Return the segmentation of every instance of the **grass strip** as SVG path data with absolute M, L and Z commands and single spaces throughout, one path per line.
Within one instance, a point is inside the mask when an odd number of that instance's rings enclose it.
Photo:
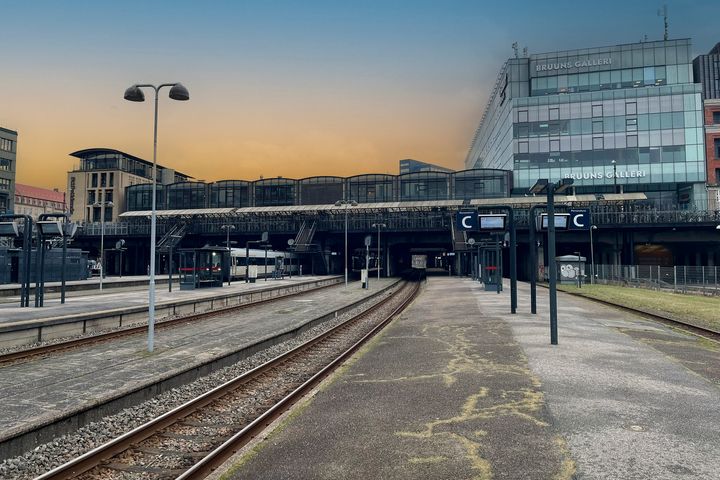
M 685 321 L 720 331 L 720 297 L 711 297 L 651 290 L 640 288 L 597 284 L 595 285 L 584 285 L 580 288 L 568 285 L 558 285 L 559 290 L 613 303 L 623 306 L 634 308 L 681 321 Z

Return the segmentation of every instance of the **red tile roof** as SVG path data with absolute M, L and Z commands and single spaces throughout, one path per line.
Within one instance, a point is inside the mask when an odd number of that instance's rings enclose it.
M 65 194 L 62 192 L 58 192 L 53 190 L 16 183 L 15 186 L 15 194 L 26 197 L 61 203 L 65 203 Z

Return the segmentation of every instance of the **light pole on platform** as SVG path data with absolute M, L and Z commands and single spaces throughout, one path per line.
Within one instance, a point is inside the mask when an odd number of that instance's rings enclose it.
M 189 91 L 180 83 L 165 83 L 157 86 L 150 84 L 136 84 L 126 89 L 124 93 L 124 99 L 133 102 L 144 102 L 145 98 L 142 88 L 151 88 L 155 91 L 154 104 L 153 154 L 152 183 L 152 195 L 150 253 L 149 303 L 148 336 L 147 344 L 149 353 L 153 351 L 154 345 L 155 301 L 155 264 L 156 242 L 156 207 L 157 185 L 157 141 L 158 119 L 158 98 L 159 90 L 165 87 L 170 87 L 169 97 L 174 100 L 185 101 L 189 100 Z
M 345 288 L 348 284 L 348 260 L 347 256 L 348 244 L 348 207 L 352 206 L 356 206 L 359 204 L 353 200 L 338 200 L 335 204 L 335 206 L 345 206 L 344 211 L 345 215 L 344 222 L 344 272 Z
M 377 275 L 379 281 L 380 279 L 380 260 L 381 256 L 380 237 L 380 228 L 387 228 L 387 225 L 384 223 L 375 223 L 371 225 L 371 229 L 377 227 L 377 239 L 378 243 L 377 248 Z
M 228 253 L 228 286 L 232 285 L 231 284 L 232 268 L 233 267 L 232 263 L 232 259 L 230 241 L 230 231 L 235 230 L 235 225 L 225 224 L 220 226 L 221 230 L 226 230 L 226 246 Z

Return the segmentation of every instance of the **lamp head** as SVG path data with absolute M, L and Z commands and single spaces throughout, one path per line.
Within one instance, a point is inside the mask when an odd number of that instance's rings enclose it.
M 189 93 L 187 89 L 181 83 L 177 83 L 170 88 L 169 97 L 174 100 L 185 101 L 189 100 Z
M 137 85 L 134 85 L 128 88 L 127 88 L 124 94 L 124 99 L 129 101 L 138 102 L 143 102 L 145 99 L 144 93 L 142 91 Z
M 570 188 L 573 184 L 574 183 L 574 179 L 570 178 L 563 178 L 556 183 L 554 187 L 554 192 L 557 193 L 561 193 L 565 191 Z
M 538 194 L 544 192 L 547 187 L 548 183 L 548 179 L 538 179 L 532 187 L 530 188 L 529 193 L 536 194 Z

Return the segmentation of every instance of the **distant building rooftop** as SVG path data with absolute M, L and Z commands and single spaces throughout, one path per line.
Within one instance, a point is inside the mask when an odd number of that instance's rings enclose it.
M 65 201 L 65 194 L 59 191 L 32 186 L 16 183 L 15 186 L 15 194 L 20 196 L 37 199 L 62 203 Z

